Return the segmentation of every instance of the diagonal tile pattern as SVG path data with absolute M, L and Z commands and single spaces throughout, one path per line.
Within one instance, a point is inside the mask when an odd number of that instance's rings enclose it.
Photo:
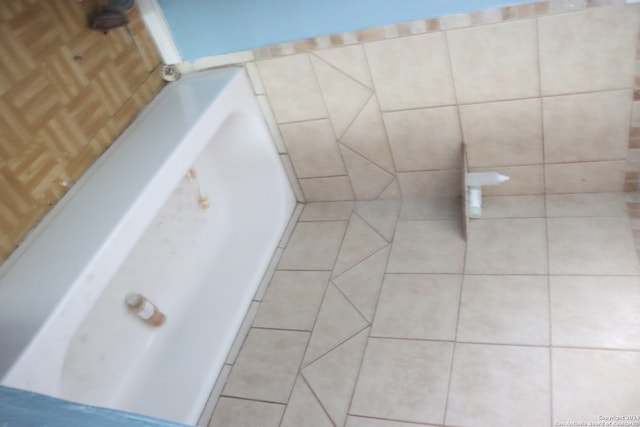
M 356 334 L 367 326 L 368 322 L 339 290 L 333 284 L 329 284 L 323 303 L 321 307 L 310 339 L 306 351 L 303 365 L 307 365 Z
M 393 173 L 395 169 L 382 118 L 375 96 L 372 96 L 356 117 L 354 117 L 349 127 L 341 137 L 340 142 L 384 169 L 389 173 Z
M 395 178 L 395 168 L 370 72 L 368 59 L 362 46 L 348 46 L 343 48 L 295 55 L 258 62 L 258 68 L 277 123 L 287 146 L 296 176 L 307 201 L 340 200 L 350 198 L 358 200 L 372 200 L 378 198 L 399 198 L 399 192 L 385 191 Z M 313 131 L 321 123 L 330 123 L 331 130 Z M 296 81 L 296 85 L 284 84 L 292 79 Z M 341 143 L 339 151 L 336 143 Z
M 640 403 L 636 388 L 639 341 L 636 331 L 640 271 L 630 224 L 637 226 L 636 211 L 628 221 L 624 195 L 599 192 L 637 191 L 638 112 L 637 41 L 640 7 L 626 2 L 609 0 L 582 2 L 538 2 L 329 36 L 255 50 L 260 92 L 274 110 L 275 124 L 283 135 L 307 208 L 283 255 L 262 312 L 252 329 L 307 333 L 305 353 L 280 360 L 279 365 L 298 364 L 298 374 L 281 425 L 352 427 L 465 426 L 546 426 L 598 423 L 598 415 L 631 413 Z M 471 167 L 478 171 L 496 169 L 512 178 L 506 184 L 485 189 L 485 219 L 472 221 L 466 243 L 460 232 L 460 196 L 459 143 L 463 139 L 469 144 Z M 329 275 L 324 285 L 304 277 L 288 296 L 281 280 L 285 270 Z M 246 360 L 231 370 L 246 371 Z
M 402 203 L 398 200 L 373 200 L 375 201 L 364 202 L 359 205 L 356 210 L 359 216 L 389 242 L 392 241 Z
M 633 246 L 628 243 L 632 236 L 627 217 L 620 214 L 620 195 L 488 196 L 486 206 L 492 205 L 490 218 L 472 220 L 470 240 L 466 244 L 459 236 L 459 204 L 437 198 L 425 200 L 308 203 L 285 250 L 250 331 L 229 376 L 209 426 L 217 426 L 226 419 L 241 424 L 264 416 L 264 425 L 337 427 L 482 426 L 555 426 L 563 422 L 597 422 L 598 414 L 631 414 L 640 400 L 635 383 L 640 379 L 637 305 L 640 297 L 640 270 Z M 549 271 L 546 264 L 574 266 L 571 250 L 558 250 L 560 244 L 578 246 L 581 262 L 611 270 L 593 269 L 594 275 Z M 569 218 L 577 221 L 579 232 L 562 223 Z M 590 226 L 595 239 L 583 239 Z M 545 216 L 545 204 L 552 216 Z
M 377 252 L 354 266 L 340 275 L 333 279 L 333 282 L 361 314 L 370 322 L 372 321 L 381 288 L 387 260 L 390 248 L 387 246 Z
M 383 247 L 387 245 L 387 241 L 365 222 L 358 214 L 352 216 L 348 226 L 335 264 L 333 270 L 334 277 L 340 274 Z
M 340 147 L 343 159 L 347 168 L 356 199 L 359 200 L 368 200 L 375 199 L 391 182 L 395 177 L 372 162 L 345 146 L 341 145 Z
M 373 88 L 373 84 L 364 50 L 361 45 L 355 45 L 334 49 L 315 51 L 316 55 L 334 67 L 344 72 L 345 74 L 361 84 L 369 88 Z
M 280 427 L 297 427 L 303 425 L 311 427 L 332 427 L 334 426 L 330 418 L 320 403 L 316 398 L 303 377 L 299 376 L 295 384 L 289 403 L 286 408 L 282 422 Z
M 340 138 L 349 125 L 352 118 L 356 116 L 370 97 L 372 91 L 351 78 L 343 72 L 312 56 L 312 62 L 327 108 L 328 114 L 333 124 L 334 131 L 337 137 Z
M 470 167 L 488 170 L 498 169 L 513 179 L 500 187 L 487 189 L 487 196 L 528 195 L 626 191 L 633 192 L 640 190 L 640 175 L 638 171 L 640 123 L 638 27 L 640 23 L 640 9 L 634 0 L 557 1 L 526 3 L 470 13 L 391 24 L 380 27 L 318 37 L 253 50 L 260 76 L 257 90 L 275 112 L 274 135 L 287 124 L 322 119 L 331 122 L 335 140 L 353 151 L 341 150 L 333 166 L 325 164 L 313 177 L 303 174 L 305 168 L 298 164 L 301 149 L 314 154 L 318 147 L 301 137 L 293 164 L 301 188 L 299 201 L 343 200 L 350 195 L 359 200 L 455 195 L 459 188 L 452 179 L 458 168 L 459 141 L 468 143 Z M 378 192 L 385 176 L 353 153 L 385 170 L 401 187 Z M 337 176 L 334 170 L 346 167 L 347 171 Z
M 385 170 L 363 156 L 341 144 L 340 147 L 343 159 L 347 168 L 348 174 L 348 180 L 353 192 L 353 198 L 356 200 L 371 200 L 377 198 L 399 198 L 399 191 L 393 194 L 386 191 L 392 184 L 395 179 L 395 175 L 389 173 Z
M 303 375 L 319 400 L 330 416 L 335 425 L 343 425 L 346 418 L 350 400 L 354 389 L 365 347 L 369 334 L 369 330 L 365 329 L 308 366 L 301 371 Z
M 394 179 L 381 194 L 377 197 L 381 200 L 397 200 L 401 198 L 401 191 L 398 179 Z
M 310 49 L 308 43 L 297 43 L 277 57 L 251 63 L 262 77 L 259 91 L 272 110 L 306 201 L 379 199 L 365 204 L 310 205 L 288 245 L 225 388 L 210 425 L 401 427 L 420 425 L 489 426 L 597 422 L 602 414 L 633 414 L 640 403 L 637 315 L 640 270 L 622 199 L 562 192 L 637 190 L 638 82 L 637 51 L 640 10 L 632 1 L 606 0 L 582 2 L 541 2 L 330 36 L 322 49 Z M 0 136 L 0 255 L 4 255 L 66 190 L 62 183 L 75 180 L 162 85 L 154 70 L 160 62 L 135 8 L 129 27 L 104 35 L 86 30 L 86 10 L 99 2 L 17 0 L 0 3 Z M 399 196 L 458 196 L 457 146 L 463 137 L 477 149 L 473 155 L 479 168 L 499 168 L 513 179 L 503 186 L 486 190 L 496 203 L 485 211 L 487 219 L 472 222 L 472 238 L 465 244 L 456 233 L 457 213 L 446 213 L 449 203 L 404 207 L 399 217 Z M 487 118 L 502 117 L 497 125 Z

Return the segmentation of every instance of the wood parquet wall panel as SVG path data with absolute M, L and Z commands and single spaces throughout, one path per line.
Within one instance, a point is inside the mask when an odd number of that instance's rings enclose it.
M 66 192 L 82 174 L 131 122 L 140 111 L 163 86 L 159 71 L 160 57 L 136 7 L 126 13 L 131 23 L 106 34 L 88 28 L 90 16 L 100 10 L 102 2 L 95 0 L 1 0 L 0 5 L 0 140 L 0 262 L 10 254 L 39 220 Z

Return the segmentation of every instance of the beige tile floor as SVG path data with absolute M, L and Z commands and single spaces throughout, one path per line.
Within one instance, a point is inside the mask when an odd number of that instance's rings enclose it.
M 209 426 L 316 427 L 517 426 L 597 425 L 607 417 L 635 416 L 634 425 L 640 425 L 640 269 L 622 193 L 485 198 L 485 218 L 471 221 L 469 241 L 462 240 L 457 202 L 450 200 L 425 200 L 307 203 L 283 251 L 268 287 L 255 298 L 256 315 L 236 359 L 230 358 Z

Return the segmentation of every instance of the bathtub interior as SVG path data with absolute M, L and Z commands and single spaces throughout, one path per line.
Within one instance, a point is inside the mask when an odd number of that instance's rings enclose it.
M 193 165 L 203 191 L 209 198 L 211 206 L 204 210 L 198 203 L 198 192 L 192 181 L 185 176 L 178 184 L 93 306 L 75 334 L 67 351 L 61 381 L 61 397 L 79 402 L 116 408 L 181 422 L 196 422 L 284 229 L 294 203 L 281 184 L 282 177 L 265 158 L 271 155 L 268 144 L 252 144 L 251 139 L 264 138 L 259 123 L 251 124 L 259 118 L 237 113 L 227 120 Z M 131 292 L 138 292 L 148 297 L 168 316 L 165 325 L 153 327 L 137 319 L 124 305 L 124 297 Z M 250 172 L 238 174 L 237 167 Z

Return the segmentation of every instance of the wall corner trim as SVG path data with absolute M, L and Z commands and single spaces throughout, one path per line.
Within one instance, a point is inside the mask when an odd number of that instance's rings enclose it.
M 154 41 L 165 64 L 176 64 L 182 62 L 182 58 L 179 51 L 163 12 L 159 5 L 157 0 L 138 0 L 137 4 L 139 8 L 146 26 Z

